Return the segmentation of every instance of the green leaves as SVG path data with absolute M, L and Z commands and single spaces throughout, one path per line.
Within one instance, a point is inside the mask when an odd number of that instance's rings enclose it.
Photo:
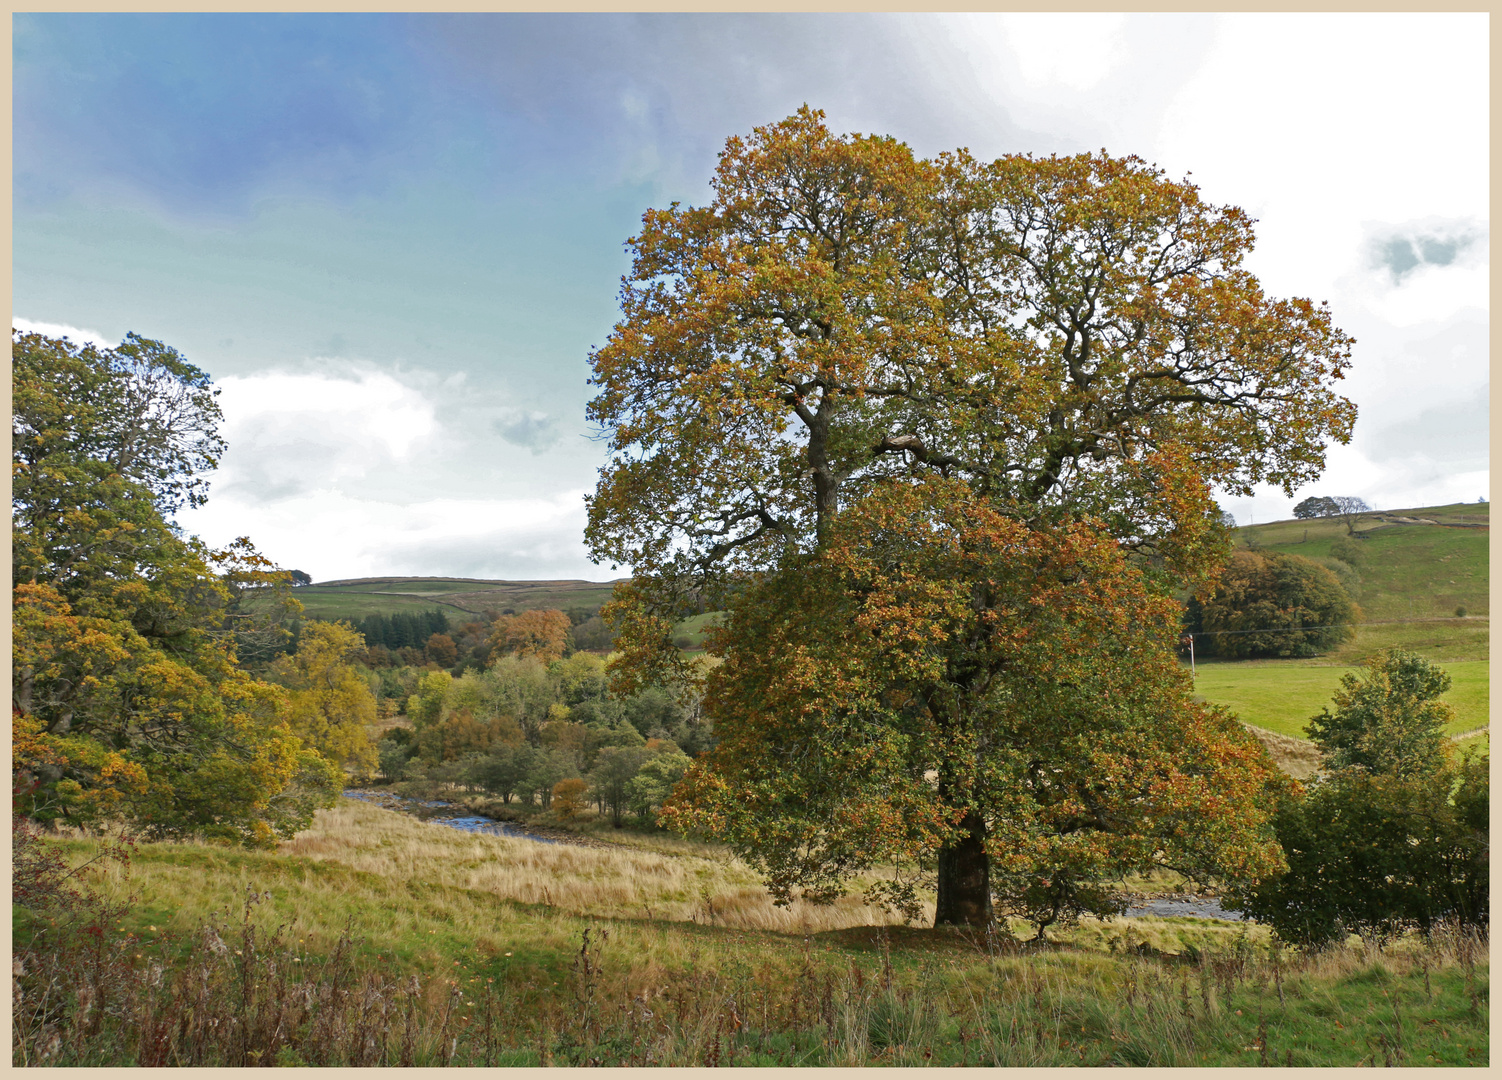
M 286 726 L 287 701 L 277 688 L 250 678 L 237 667 L 237 643 L 265 654 L 281 644 L 284 633 L 237 606 L 247 591 L 276 589 L 287 578 L 242 539 L 220 553 L 179 535 L 163 514 L 205 498 L 206 478 L 224 448 L 216 430 L 220 415 L 208 377 L 167 346 L 130 334 L 118 349 L 102 350 L 35 335 L 13 336 L 13 699 L 20 738 L 13 745 L 13 768 L 31 786 L 24 812 L 82 822 L 124 819 L 153 836 L 206 835 L 263 845 L 306 825 L 315 806 L 331 805 L 341 779 L 322 757 L 302 745 Z
M 1323 751 L 1332 770 L 1358 766 L 1374 773 L 1404 777 L 1431 774 L 1444 763 L 1446 742 L 1442 729 L 1453 719 L 1453 711 L 1439 697 L 1451 688 L 1451 678 L 1443 669 L 1412 653 L 1392 648 L 1367 659 L 1364 678 L 1349 673 L 1341 678 L 1341 688 L 1334 696 L 1335 712 L 1325 709 L 1308 724 L 1310 739 Z

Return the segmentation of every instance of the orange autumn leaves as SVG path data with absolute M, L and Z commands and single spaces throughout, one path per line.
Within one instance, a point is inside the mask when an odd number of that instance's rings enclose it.
M 1154 865 L 1259 877 L 1282 865 L 1268 831 L 1269 793 L 1281 783 L 1259 748 L 1231 717 L 1188 701 L 1188 686 L 1168 647 L 1177 631 L 1177 604 L 1152 592 L 1113 542 L 1086 525 L 1046 532 L 1007 519 L 955 482 L 922 487 L 889 486 L 841 514 L 823 554 L 752 588 L 715 643 L 726 661 L 709 676 L 706 703 L 722 736 L 719 747 L 694 766 L 664 817 L 721 836 L 763 869 L 776 895 L 833 895 L 845 877 L 883 862 L 911 863 L 934 858 L 970 806 L 987 814 L 993 875 L 1095 882 Z
M 1193 704 L 1171 654 L 1179 610 L 1170 594 L 1210 589 L 1229 548 L 1211 492 L 1273 482 L 1290 491 L 1319 474 L 1329 442 L 1349 439 L 1355 406 L 1334 392 L 1353 345 L 1321 303 L 1269 297 L 1242 265 L 1254 242 L 1250 218 L 1134 157 L 1010 155 L 988 163 L 959 151 L 924 160 L 890 137 L 834 134 L 809 108 L 725 144 L 706 205 L 648 211 L 622 291 L 622 319 L 592 358 L 597 393 L 588 414 L 609 433 L 611 454 L 590 502 L 586 539 L 594 558 L 633 570 L 608 611 L 618 631 L 613 673 L 622 687 L 658 680 L 700 685 L 721 744 L 689 774 L 667 814 L 730 841 L 762 867 L 775 893 L 832 896 L 852 874 L 883 860 L 912 865 L 938 853 L 938 889 L 961 846 L 985 845 L 998 898 L 1044 921 L 1108 899 L 1094 885 L 1147 865 L 1256 876 L 1279 865 L 1260 799 L 1277 781 L 1261 752 L 1230 718 Z M 672 626 L 704 610 L 726 610 L 725 628 L 705 639 L 724 664 L 707 673 L 671 647 Z
M 535 658 L 546 664 L 563 658 L 568 646 L 568 636 L 571 625 L 568 615 L 560 610 L 532 610 L 513 615 L 503 615 L 496 618 L 492 625 L 490 641 L 494 655 L 513 655 Z

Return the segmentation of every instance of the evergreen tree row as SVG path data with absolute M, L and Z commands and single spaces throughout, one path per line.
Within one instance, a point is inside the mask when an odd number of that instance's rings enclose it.
M 445 633 L 448 628 L 447 618 L 441 610 L 435 609 L 430 611 L 410 614 L 401 612 L 388 616 L 379 614 L 370 615 L 359 622 L 358 628 L 365 638 L 367 646 L 382 645 L 388 648 L 412 647 L 419 648 L 425 646 L 430 636 L 436 633 Z

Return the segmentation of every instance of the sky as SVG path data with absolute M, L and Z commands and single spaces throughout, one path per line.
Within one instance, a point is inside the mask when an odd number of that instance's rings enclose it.
M 1272 295 L 1326 300 L 1357 344 L 1343 391 L 1360 409 L 1352 443 L 1330 449 L 1325 477 L 1289 498 L 1276 488 L 1220 500 L 1241 524 L 1284 518 L 1307 495 L 1358 495 L 1378 509 L 1421 506 L 1488 497 L 1488 16 L 1484 14 L 764 14 L 760 15 L 500 14 L 14 14 L 13 323 L 22 328 L 113 344 L 130 331 L 169 343 L 215 378 L 229 446 L 204 507 L 178 515 L 183 528 L 215 544 L 246 534 L 273 560 L 322 580 L 391 574 L 608 580 L 624 572 L 589 562 L 582 540 L 584 494 L 592 490 L 605 448 L 585 420 L 590 352 L 614 325 L 626 243 L 649 207 L 706 203 L 716 155 L 728 137 L 783 118 L 805 103 L 825 111 L 832 129 L 894 135 L 925 156 L 964 146 L 983 159 L 1016 152 L 1136 154 L 1256 217 L 1258 245 L 1246 263 Z

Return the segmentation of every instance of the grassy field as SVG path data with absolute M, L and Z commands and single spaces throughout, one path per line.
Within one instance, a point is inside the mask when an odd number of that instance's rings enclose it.
M 1308 719 L 1329 703 L 1342 675 L 1382 648 L 1405 648 L 1443 666 L 1452 676 L 1453 688 L 1446 697 L 1457 717 L 1446 730 L 1453 735 L 1487 727 L 1489 711 L 1489 527 L 1489 504 L 1454 504 L 1446 506 L 1402 509 L 1364 515 L 1356 525 L 1363 553 L 1360 603 L 1365 619 L 1353 640 L 1324 656 L 1305 660 L 1200 661 L 1195 692 L 1210 702 L 1228 706 L 1245 722 L 1280 735 L 1302 739 Z M 1238 542 L 1327 561 L 1332 544 L 1348 535 L 1344 524 L 1334 518 L 1309 521 L 1283 521 L 1238 529 Z M 1425 519 L 1438 524 L 1402 524 L 1394 518 Z M 1454 616 L 1458 607 L 1466 608 L 1465 618 Z
M 1288 736 L 1306 738 L 1304 728 L 1309 719 L 1329 704 L 1343 674 L 1360 670 L 1326 665 L 1315 666 L 1286 661 L 1253 661 L 1249 662 L 1208 662 L 1197 665 L 1195 691 L 1209 701 L 1227 706 L 1245 722 Z M 1451 735 L 1471 731 L 1487 726 L 1488 682 L 1486 661 L 1468 661 L 1441 665 L 1452 677 L 1452 690 L 1444 697 L 1454 710 L 1455 720 L 1444 729 Z
M 546 581 L 508 581 L 473 579 L 411 577 L 407 578 L 366 578 L 323 582 L 297 588 L 295 594 L 304 605 L 306 618 L 356 621 L 373 614 L 425 611 L 437 608 L 445 611 L 453 622 L 486 612 L 517 611 L 543 609 L 596 609 L 608 600 L 615 583 L 574 580 Z
M 277 852 L 249 852 L 188 843 L 143 844 L 129 869 L 104 872 L 95 887 L 132 904 L 99 942 L 141 976 L 65 1030 L 28 1032 L 16 1051 L 18 1064 L 456 1064 L 1164 1066 L 1480 1065 L 1488 1061 L 1488 969 L 1484 942 L 1441 935 L 1429 943 L 1358 944 L 1307 957 L 1273 950 L 1262 929 L 1182 919 L 1088 921 L 1042 950 L 945 931 L 903 927 L 857 903 L 779 911 L 747 892 L 746 869 L 713 848 L 643 837 L 632 846 L 565 847 L 463 833 L 347 801 Z M 48 961 L 24 949 L 38 926 L 17 915 L 15 938 L 27 980 Z M 62 843 L 74 861 L 90 856 L 96 842 L 78 838 Z M 211 998 L 194 998 L 194 987 L 218 987 Z

